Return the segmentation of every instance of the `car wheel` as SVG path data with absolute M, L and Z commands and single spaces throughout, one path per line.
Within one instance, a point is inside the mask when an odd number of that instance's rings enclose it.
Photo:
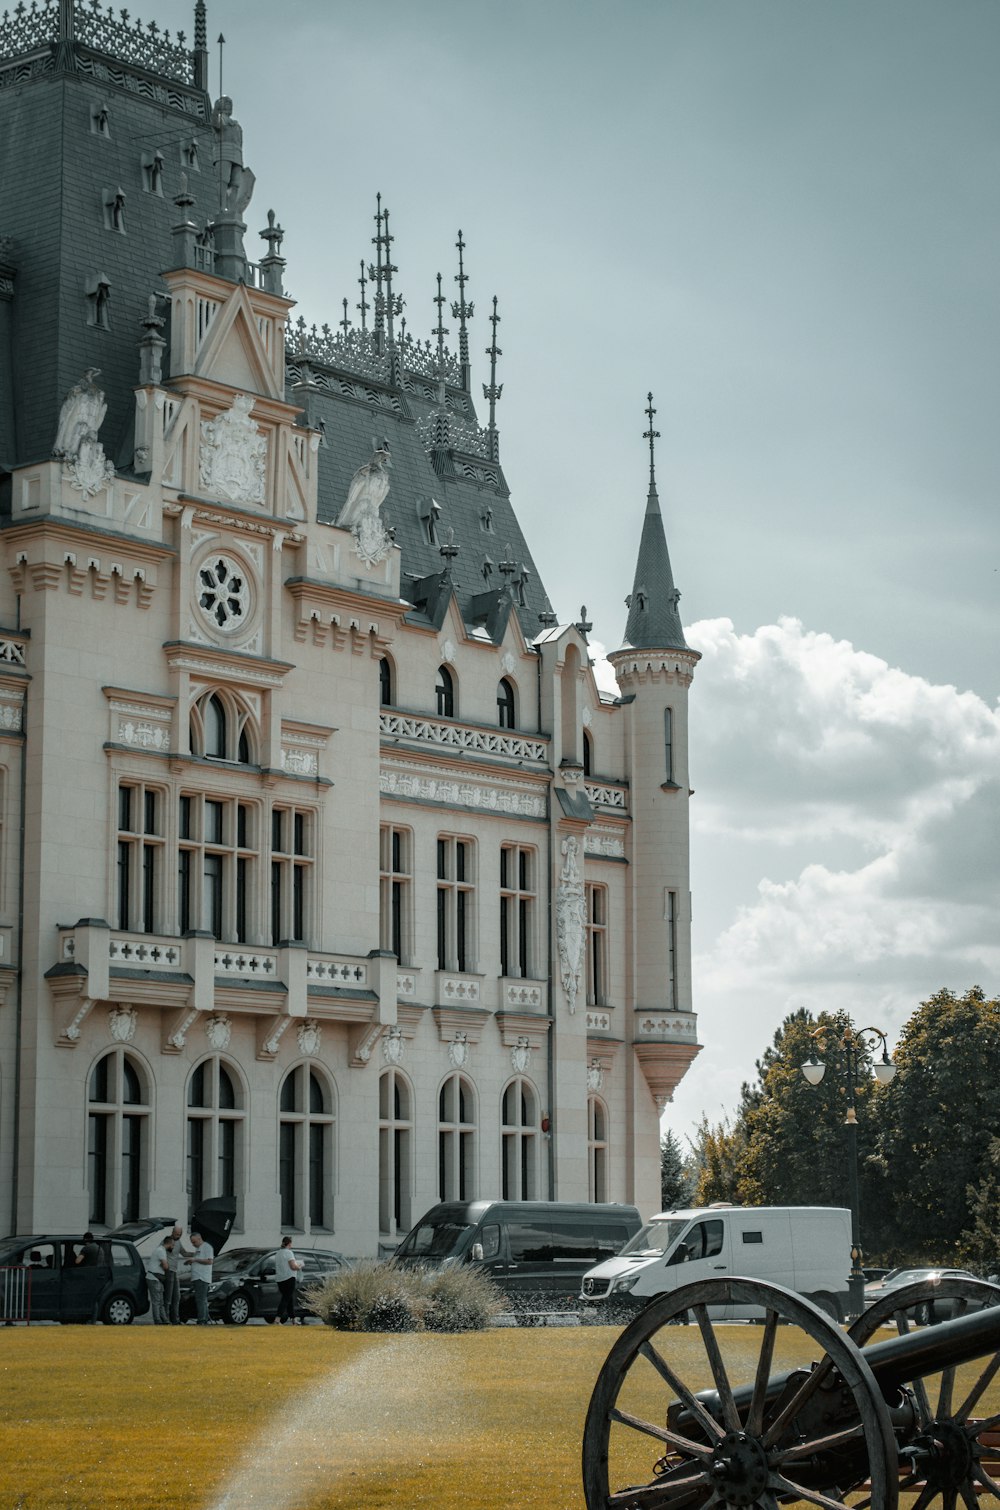
M 124 1295 L 115 1295 L 108 1300 L 103 1308 L 102 1317 L 103 1324 L 114 1325 L 128 1325 L 132 1323 L 135 1313 L 135 1307 L 130 1298 Z
M 223 1309 L 223 1321 L 228 1325 L 245 1325 L 252 1314 L 251 1307 L 248 1299 L 244 1293 L 238 1292 L 227 1299 Z
M 275 1314 L 265 1316 L 265 1320 L 268 1325 L 273 1325 L 277 1319 Z

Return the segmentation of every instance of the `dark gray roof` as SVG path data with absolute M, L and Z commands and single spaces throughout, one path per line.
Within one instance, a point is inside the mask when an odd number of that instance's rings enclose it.
M 623 648 L 652 649 L 676 649 L 687 648 L 678 608 L 679 593 L 674 585 L 663 522 L 655 486 L 651 484 L 648 497 L 626 627 Z

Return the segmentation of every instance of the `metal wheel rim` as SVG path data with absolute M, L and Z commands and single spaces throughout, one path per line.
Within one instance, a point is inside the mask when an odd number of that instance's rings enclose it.
M 118 1296 L 111 1299 L 108 1303 L 106 1309 L 106 1316 L 109 1323 L 113 1325 L 123 1325 L 131 1323 L 134 1312 L 131 1304 L 126 1298 Z
M 247 1322 L 251 1313 L 250 1305 L 245 1296 L 239 1295 L 229 1300 L 226 1307 L 227 1316 L 232 1324 L 243 1325 Z
M 640 1357 L 648 1359 L 653 1339 L 682 1311 L 703 1312 L 706 1306 L 737 1302 L 764 1307 L 766 1316 L 754 1393 L 745 1421 L 735 1420 L 770 1454 L 767 1486 L 747 1505 L 776 1510 L 780 1499 L 798 1498 L 836 1510 L 850 1510 L 842 1499 L 829 1497 L 842 1491 L 830 1487 L 827 1495 L 812 1489 L 798 1493 L 801 1487 L 776 1470 L 793 1452 L 780 1435 L 812 1394 L 823 1376 L 838 1373 L 854 1399 L 858 1424 L 852 1435 L 863 1434 L 871 1474 L 872 1502 L 880 1510 L 897 1510 L 898 1474 L 895 1437 L 886 1403 L 859 1347 L 815 1305 L 780 1287 L 746 1279 L 728 1278 L 694 1283 L 648 1306 L 627 1328 L 612 1347 L 598 1377 L 588 1409 L 583 1446 L 583 1479 L 587 1510 L 700 1510 L 729 1503 L 698 1467 L 672 1488 L 654 1478 L 646 1485 L 614 1488 L 607 1483 L 611 1424 L 632 1425 L 631 1419 L 612 1415 L 629 1370 Z M 778 1321 L 791 1322 L 821 1346 L 823 1357 L 794 1396 L 797 1411 L 782 1410 L 778 1418 L 768 1421 L 763 1400 L 756 1401 L 767 1353 L 766 1379 Z M 722 1381 L 712 1362 L 704 1326 L 715 1333 L 704 1314 L 699 1323 L 720 1396 Z M 759 1432 L 748 1431 L 755 1411 L 760 1410 Z M 777 1440 L 768 1449 L 766 1440 L 778 1428 Z M 654 1425 L 649 1435 L 663 1437 L 663 1431 Z

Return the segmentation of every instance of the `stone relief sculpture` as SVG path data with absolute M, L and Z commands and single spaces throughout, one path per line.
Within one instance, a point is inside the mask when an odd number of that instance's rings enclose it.
M 321 1027 L 319 1023 L 312 1019 L 304 1019 L 298 1027 L 297 1036 L 300 1051 L 304 1056 L 315 1057 L 320 1053 L 322 1040 Z
M 575 1011 L 584 956 L 586 932 L 586 917 L 584 887 L 579 861 L 579 842 L 576 837 L 570 836 L 562 840 L 561 851 L 563 858 L 556 898 L 558 951 L 559 955 L 561 979 L 570 1013 Z
M 89 367 L 80 381 L 68 393 L 61 408 L 53 454 L 64 462 L 64 470 L 72 485 L 87 498 L 104 488 L 115 476 L 114 465 L 107 459 L 97 434 L 108 410 L 104 393 L 95 382 L 101 370 Z
M 376 445 L 371 460 L 358 467 L 350 482 L 347 498 L 336 521 L 338 528 L 351 529 L 354 534 L 357 554 L 365 565 L 372 566 L 384 559 L 391 544 L 391 537 L 383 524 L 380 511 L 390 487 L 388 472 L 391 462 L 388 438 L 383 440 L 380 447 Z
M 238 393 L 230 410 L 222 412 L 213 420 L 203 421 L 201 426 L 200 485 L 206 494 L 235 502 L 260 503 L 264 501 L 267 439 L 259 430 L 251 415 L 254 400 L 250 394 Z

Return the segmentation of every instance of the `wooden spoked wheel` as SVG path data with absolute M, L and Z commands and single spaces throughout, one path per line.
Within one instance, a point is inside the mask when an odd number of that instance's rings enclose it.
M 872 1503 L 880 1510 L 896 1510 L 898 1478 L 895 1438 L 886 1404 L 859 1347 L 815 1305 L 774 1285 L 746 1279 L 723 1278 L 691 1285 L 649 1305 L 618 1338 L 603 1365 L 588 1409 L 583 1446 L 583 1477 L 587 1510 L 707 1510 L 711 1506 L 777 1510 L 779 1502 L 848 1510 L 840 1485 L 871 1477 Z M 757 1307 L 764 1326 L 729 1326 L 711 1319 L 736 1305 Z M 694 1327 L 671 1326 L 686 1313 L 694 1319 Z
M 990 1389 L 1000 1370 L 1000 1353 L 993 1352 L 969 1365 L 960 1378 L 958 1368 L 949 1365 L 905 1381 L 906 1396 L 900 1398 L 913 1417 L 905 1429 L 907 1444 L 900 1453 L 900 1493 L 906 1496 L 906 1510 L 967 1510 L 1000 1499 L 1000 1413 L 985 1406 L 988 1391 L 996 1402 L 1000 1386 Z M 945 1320 L 1000 1303 L 1000 1288 L 979 1280 L 945 1277 L 939 1280 L 915 1282 L 881 1298 L 854 1322 L 848 1334 L 861 1347 L 879 1342 L 883 1328 L 891 1328 L 894 1336 L 907 1336 L 917 1324 Z M 879 1503 L 866 1486 L 864 1494 L 852 1500 L 857 1510 Z

